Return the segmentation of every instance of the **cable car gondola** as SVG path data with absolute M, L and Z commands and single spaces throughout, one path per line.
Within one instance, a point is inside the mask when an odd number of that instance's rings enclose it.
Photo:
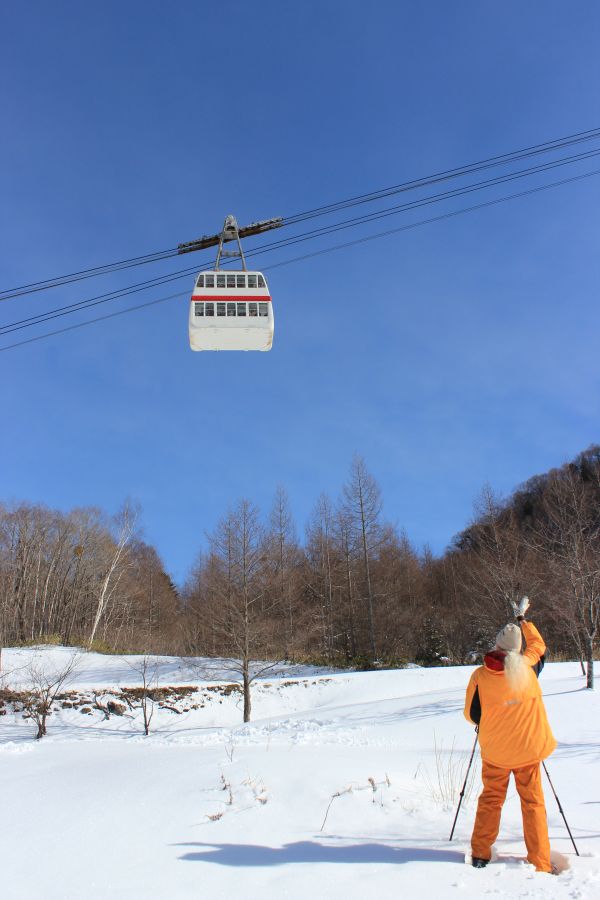
M 271 349 L 274 331 L 274 318 L 271 298 L 266 280 L 262 273 L 247 271 L 236 220 L 231 214 L 226 219 L 219 240 L 219 248 L 214 271 L 203 271 L 198 275 L 191 299 L 189 319 L 189 337 L 191 349 L 195 351 L 217 350 L 266 351 Z M 222 256 L 239 257 L 243 267 L 241 271 L 221 270 L 219 264 Z M 228 252 L 223 251 L 223 242 L 237 240 L 238 251 Z

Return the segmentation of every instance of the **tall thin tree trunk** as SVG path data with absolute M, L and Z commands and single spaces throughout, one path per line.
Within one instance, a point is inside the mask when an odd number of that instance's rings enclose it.
M 592 637 L 588 636 L 586 640 L 586 666 L 587 670 L 586 675 L 586 689 L 594 689 L 594 657 L 593 653 L 594 649 L 594 642 Z
M 244 656 L 242 668 L 243 684 L 243 719 L 244 723 L 250 722 L 251 712 L 251 695 L 250 684 L 249 659 L 245 656 Z
M 351 658 L 355 658 L 357 653 L 356 634 L 356 627 L 355 623 L 356 619 L 353 592 L 353 583 L 349 547 L 345 547 L 346 573 L 348 594 L 349 616 L 349 626 L 350 648 Z
M 374 627 L 373 604 L 373 596 L 370 569 L 364 509 L 362 493 L 361 490 L 360 499 L 361 527 L 362 544 L 366 581 L 367 585 L 368 613 L 369 634 L 371 647 L 372 662 L 375 662 L 377 656 Z

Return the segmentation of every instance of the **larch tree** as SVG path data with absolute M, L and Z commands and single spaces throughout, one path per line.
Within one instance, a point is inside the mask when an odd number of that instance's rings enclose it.
M 372 574 L 373 560 L 381 540 L 382 531 L 381 520 L 382 504 L 381 491 L 376 481 L 368 471 L 364 459 L 356 455 L 352 462 L 349 477 L 343 488 L 343 508 L 353 529 L 360 550 L 363 572 L 363 591 L 367 614 L 369 642 L 371 661 L 375 662 L 377 658 L 377 648 L 375 628 L 375 595 Z
M 277 608 L 280 617 L 283 621 L 284 653 L 285 658 L 293 658 L 295 643 L 296 612 L 299 551 L 297 537 L 286 491 L 282 486 L 278 485 L 270 514 L 267 538 L 268 558 L 270 564 L 269 585 L 270 604 Z
M 335 552 L 333 538 L 334 512 L 328 495 L 322 494 L 315 505 L 307 527 L 307 590 L 316 608 L 316 614 L 319 626 L 321 649 L 323 655 L 329 663 L 333 662 L 335 651 L 334 592 Z
M 228 666 L 242 676 L 244 723 L 251 720 L 251 683 L 261 674 L 276 663 L 270 662 L 265 665 L 255 661 L 273 646 L 271 635 L 277 599 L 265 603 L 266 547 L 264 530 L 260 522 L 257 508 L 247 500 L 241 500 L 231 512 L 221 520 L 210 540 L 214 566 L 209 591 L 217 596 L 210 606 L 222 647 L 231 655 Z
M 356 658 L 358 651 L 358 628 L 356 606 L 356 579 L 357 548 L 350 515 L 342 508 L 338 508 L 334 522 L 334 535 L 343 575 L 340 580 L 340 589 L 344 611 L 344 655 L 347 661 Z

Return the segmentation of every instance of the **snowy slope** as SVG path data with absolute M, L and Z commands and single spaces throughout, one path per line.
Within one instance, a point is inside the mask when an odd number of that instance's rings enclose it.
M 253 722 L 243 726 L 239 693 L 209 689 L 222 677 L 233 681 L 230 673 L 204 662 L 163 658 L 160 668 L 161 685 L 198 684 L 198 692 L 181 704 L 182 713 L 157 708 L 149 737 L 143 736 L 139 710 L 106 719 L 102 712 L 61 707 L 49 720 L 49 736 L 36 743 L 31 723 L 10 711 L 0 719 L 0 787 L 3 804 L 0 831 L 3 900 L 69 900 L 221 898 L 323 898 L 356 900 L 376 891 L 378 899 L 455 896 L 461 900 L 480 900 L 481 896 L 600 899 L 600 703 L 597 694 L 584 690 L 578 665 L 549 664 L 542 675 L 547 707 L 559 747 L 547 764 L 581 852 L 577 859 L 550 791 L 546 790 L 552 846 L 570 857 L 571 869 L 558 877 L 537 874 L 524 862 L 518 797 L 510 790 L 497 849 L 501 859 L 481 872 L 464 865 L 479 783 L 469 794 L 452 843 L 447 841 L 474 734 L 461 715 L 464 692 L 471 668 L 415 669 L 369 673 L 333 673 L 299 668 L 265 676 L 253 689 Z M 85 654 L 70 688 L 107 693 L 140 682 L 126 659 Z M 5 686 L 22 686 L 28 661 L 35 655 L 48 668 L 62 665 L 71 652 L 63 648 L 3 651 Z

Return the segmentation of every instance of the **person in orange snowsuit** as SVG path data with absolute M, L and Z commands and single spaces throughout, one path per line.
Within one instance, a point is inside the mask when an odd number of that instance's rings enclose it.
M 484 664 L 473 672 L 467 688 L 464 713 L 467 720 L 478 726 L 482 761 L 483 790 L 479 798 L 471 845 L 473 867 L 484 867 L 491 860 L 492 848 L 499 831 L 501 813 L 512 771 L 520 798 L 528 860 L 540 872 L 552 872 L 546 812 L 541 777 L 540 763 L 554 751 L 556 743 L 548 722 L 538 678 L 544 664 L 546 646 L 536 627 L 523 619 L 530 602 L 525 597 L 520 605 L 513 604 L 526 642 L 526 650 L 521 654 L 522 636 L 518 625 L 508 624 L 497 635 L 495 646 L 484 658 Z

